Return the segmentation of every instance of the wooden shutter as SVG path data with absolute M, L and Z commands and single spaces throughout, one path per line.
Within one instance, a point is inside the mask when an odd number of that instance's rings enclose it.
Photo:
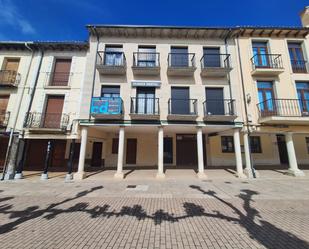
M 15 83 L 17 72 L 19 65 L 19 61 L 21 61 L 17 58 L 8 58 L 4 60 L 6 61 L 5 62 L 4 71 L 2 74 L 1 81 L 5 83 Z
M 5 95 L 6 96 L 0 96 L 0 114 L 2 114 L 6 112 L 7 107 L 9 99 L 9 96 Z
M 53 76 L 52 78 L 51 85 L 56 86 L 67 86 L 68 84 L 70 72 L 71 64 L 71 59 L 56 59 L 55 63 Z
M 46 107 L 44 122 L 44 128 L 55 128 L 59 129 L 60 128 L 63 106 L 64 100 L 64 96 L 48 96 Z

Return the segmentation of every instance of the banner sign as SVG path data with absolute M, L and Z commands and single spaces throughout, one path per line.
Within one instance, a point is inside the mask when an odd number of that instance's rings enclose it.
M 159 81 L 131 81 L 132 85 L 132 87 L 157 87 L 159 88 L 161 86 L 161 82 Z
M 98 98 L 93 98 L 91 104 L 91 114 L 121 114 L 122 112 L 122 102 L 121 98 L 116 98 L 100 97 L 96 97 Z

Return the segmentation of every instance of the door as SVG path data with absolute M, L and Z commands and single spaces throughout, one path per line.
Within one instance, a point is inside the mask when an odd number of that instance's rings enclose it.
M 259 81 L 257 82 L 258 88 L 259 108 L 262 116 L 267 116 L 272 115 L 276 113 L 276 103 L 274 97 L 273 89 L 273 85 L 272 82 L 263 82 Z
M 67 86 L 68 84 L 70 72 L 71 64 L 71 59 L 56 59 L 54 69 L 54 74 L 53 72 L 51 84 L 53 86 Z
M 267 43 L 265 42 L 253 42 L 252 46 L 253 48 L 254 61 L 254 65 L 257 67 L 270 67 L 269 59 L 268 56 L 268 52 Z
M 224 107 L 224 103 L 223 88 L 206 88 L 206 114 L 209 115 L 223 115 L 225 114 Z
M 101 167 L 102 165 L 102 150 L 103 146 L 102 142 L 94 142 L 93 144 L 92 155 L 91 166 L 94 167 Z
M 289 52 L 292 68 L 294 73 L 306 73 L 307 71 L 306 66 L 306 62 L 304 59 L 302 48 L 300 43 L 289 43 L 288 46 Z
M 171 50 L 171 54 L 170 63 L 171 67 L 188 67 L 189 65 L 189 59 L 188 48 L 186 47 L 172 47 Z
M 154 47 L 139 47 L 138 50 L 137 66 L 142 67 L 153 67 L 157 66 L 156 59 L 156 48 Z
M 46 106 L 44 119 L 43 126 L 45 128 L 54 128 L 58 129 L 61 128 L 61 124 L 62 112 L 64 100 L 64 96 L 48 96 L 47 98 L 47 102 Z
M 309 114 L 309 83 L 307 82 L 297 82 L 296 84 L 298 99 L 299 104 L 301 112 L 301 115 L 308 116 Z
M 176 137 L 176 159 L 177 165 L 182 166 L 197 166 L 197 144 L 196 135 L 192 134 L 182 134 L 184 135 L 177 134 Z
M 3 125 L 6 118 L 6 111 L 9 99 L 9 96 L 1 96 L 0 94 L 0 128 Z
M 282 164 L 288 164 L 288 156 L 286 144 L 285 137 L 284 135 L 277 135 L 277 140 L 279 155 L 281 165 Z
M 127 139 L 126 157 L 126 164 L 136 164 L 137 147 L 137 139 Z
M 27 150 L 25 168 L 27 170 L 43 170 L 44 166 L 45 157 L 46 157 L 47 144 L 47 140 L 38 140 L 30 139 L 32 140 L 28 140 L 28 146 Z
M 164 140 L 164 163 L 168 164 L 172 164 L 173 162 L 173 138 L 171 137 L 165 137 Z
M 138 87 L 137 90 L 136 109 L 136 113 L 141 114 L 155 114 L 155 88 L 149 87 Z
M 122 66 L 123 64 L 123 56 L 122 47 L 120 46 L 106 46 L 105 51 L 105 64 L 103 65 L 112 66 Z
M 52 142 L 53 144 L 51 155 L 51 160 L 50 169 L 65 171 L 66 170 L 65 166 L 65 157 L 66 145 L 66 141 L 64 140 L 56 140 Z
M 0 137 L 0 169 L 2 169 L 4 165 L 5 161 L 6 153 L 9 140 L 9 138 L 7 137 Z
M 187 115 L 190 114 L 190 107 L 189 92 L 189 88 L 187 87 L 172 87 L 171 92 L 171 106 L 170 106 L 172 115 L 173 114 L 183 114 Z
M 3 69 L 4 71 L 4 73 L 2 77 L 1 81 L 5 83 L 15 83 L 20 60 L 17 58 L 6 58 L 5 60 L 5 64 Z
M 204 67 L 221 67 L 220 52 L 220 48 L 205 48 L 203 49 L 204 57 Z

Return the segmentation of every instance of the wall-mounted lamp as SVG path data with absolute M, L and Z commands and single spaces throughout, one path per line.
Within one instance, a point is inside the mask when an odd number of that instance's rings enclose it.
M 248 94 L 246 94 L 246 100 L 249 105 L 251 102 L 251 96 L 248 92 Z

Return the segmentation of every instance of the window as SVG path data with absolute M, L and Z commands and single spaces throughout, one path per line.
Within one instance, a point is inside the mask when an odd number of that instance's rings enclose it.
M 251 153 L 262 153 L 261 145 L 261 141 L 259 136 L 250 136 L 250 147 Z
M 309 137 L 304 138 L 306 139 L 306 144 L 308 154 L 309 152 Z
M 149 47 L 139 46 L 138 51 L 138 53 L 137 66 L 144 67 L 153 67 L 157 66 L 156 55 L 156 48 L 154 47 Z
M 222 152 L 225 153 L 233 153 L 234 151 L 234 144 L 233 137 L 231 136 L 222 136 L 221 139 L 221 144 Z
M 105 65 L 110 66 L 122 66 L 124 63 L 124 58 L 123 53 L 122 46 L 112 45 L 106 45 L 105 50 L 105 57 L 104 62 L 105 60 Z
M 54 70 L 51 76 L 50 86 L 67 86 L 69 81 L 70 71 L 71 67 L 71 63 L 72 59 L 68 59 L 58 58 L 55 60 L 54 69 Z
M 204 67 L 221 67 L 220 54 L 220 48 L 210 47 L 206 48 L 206 46 L 203 50 L 204 58 Z
M 189 63 L 189 59 L 188 48 L 186 47 L 171 47 L 170 64 L 173 67 L 188 67 Z
M 119 139 L 117 138 L 113 138 L 112 143 L 112 154 L 118 154 L 118 147 Z
M 253 55 L 254 55 L 253 60 L 255 66 L 258 67 L 269 67 L 270 63 L 269 62 L 268 53 L 267 42 L 254 42 L 252 43 Z
M 102 86 L 101 93 L 101 97 L 111 98 L 120 97 L 120 86 Z
M 297 93 L 298 97 L 299 105 L 303 114 L 306 113 L 307 113 L 308 116 L 309 110 L 309 82 L 296 82 Z
M 259 107 L 261 112 L 266 113 L 274 112 L 275 110 L 274 100 L 273 87 L 273 83 L 271 82 L 258 81 L 257 84 L 258 89 Z
M 294 73 L 307 73 L 306 65 L 306 61 L 304 59 L 301 43 L 288 43 L 288 46 L 289 52 L 292 68 Z

